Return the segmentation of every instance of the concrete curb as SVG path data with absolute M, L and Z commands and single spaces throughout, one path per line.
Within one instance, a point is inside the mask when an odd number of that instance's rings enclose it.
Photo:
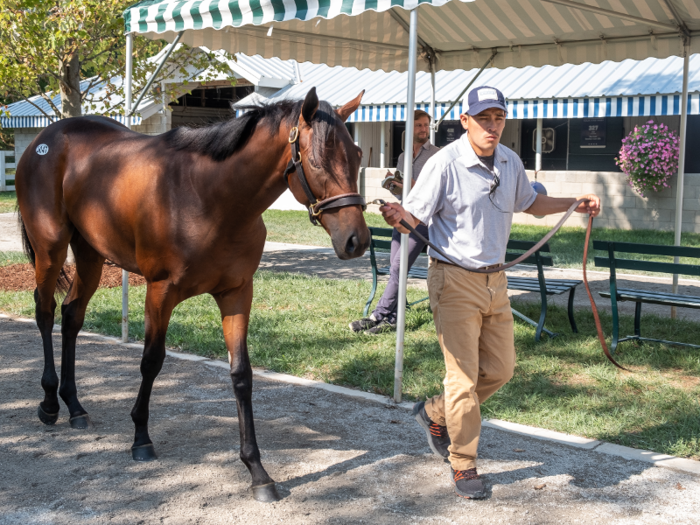
M 620 457 L 624 459 L 649 463 L 657 467 L 668 468 L 700 476 L 700 461 L 691 460 L 599 441 L 592 439 L 495 419 L 486 419 L 481 422 L 483 427 L 514 433 L 541 440 L 549 441 L 590 451 Z M 397 404 L 389 397 L 322 382 L 261 369 L 253 369 L 253 374 L 259 377 L 291 384 L 310 387 L 386 405 L 390 405 L 408 410 L 412 409 L 413 403 L 405 402 Z M 208 366 L 228 370 L 230 366 L 226 362 L 166 349 L 166 355 L 173 358 L 203 363 Z M 144 345 L 136 343 L 124 343 L 117 338 L 81 331 L 78 336 L 89 337 L 131 348 L 141 349 Z M 34 320 L 0 313 L 0 318 L 21 322 L 36 324 Z M 60 325 L 54 325 L 54 331 L 60 331 Z

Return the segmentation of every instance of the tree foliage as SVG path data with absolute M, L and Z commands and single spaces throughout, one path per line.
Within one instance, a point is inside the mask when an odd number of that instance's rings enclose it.
M 125 42 L 123 12 L 135 0 L 0 0 L 0 100 L 7 102 L 26 100 L 51 120 L 80 115 L 85 107 L 93 114 L 124 114 Z M 177 84 L 168 83 L 162 93 L 161 80 L 172 79 L 176 73 L 186 76 L 198 71 L 200 81 L 229 70 L 222 58 L 231 59 L 229 55 L 179 46 L 152 86 L 150 95 L 168 102 L 183 93 Z M 133 87 L 135 97 L 158 66 L 152 57 L 162 50 L 168 43 L 134 37 Z M 39 94 L 51 110 L 46 110 L 28 99 Z M 60 94 L 61 107 L 56 103 Z

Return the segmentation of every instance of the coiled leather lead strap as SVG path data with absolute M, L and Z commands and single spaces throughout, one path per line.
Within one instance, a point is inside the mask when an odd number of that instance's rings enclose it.
M 589 219 L 586 233 L 583 257 L 583 281 L 590 301 L 599 340 L 605 355 L 616 367 L 629 372 L 630 370 L 622 366 L 614 359 L 609 350 L 605 340 L 596 304 L 589 286 L 586 270 L 591 230 L 592 230 L 593 216 L 589 214 Z

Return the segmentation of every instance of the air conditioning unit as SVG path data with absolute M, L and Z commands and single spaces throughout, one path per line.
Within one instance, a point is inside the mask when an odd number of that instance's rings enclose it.
M 556 132 L 554 128 L 542 128 L 542 153 L 549 153 L 553 152 L 556 146 Z M 532 147 L 533 151 L 537 152 L 537 135 L 536 130 L 533 130 L 533 136 Z

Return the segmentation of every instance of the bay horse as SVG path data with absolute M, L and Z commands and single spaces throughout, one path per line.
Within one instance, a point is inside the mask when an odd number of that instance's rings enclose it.
M 186 299 L 206 292 L 213 296 L 220 310 L 240 428 L 240 457 L 251 473 L 254 498 L 261 501 L 279 500 L 275 484 L 262 466 L 254 429 L 252 403 L 252 371 L 246 344 L 253 291 L 253 276 L 260 263 L 267 233 L 261 214 L 289 187 L 297 200 L 308 207 L 312 222 L 319 222 L 330 236 L 337 256 L 343 260 L 361 256 L 369 245 L 369 232 L 363 217 L 364 201 L 356 191 L 362 152 L 354 143 L 343 123 L 360 105 L 362 94 L 337 110 L 319 100 L 313 87 L 303 101 L 285 101 L 248 109 L 242 116 L 201 128 L 177 128 L 157 136 L 141 135 L 110 119 L 96 116 L 62 119 L 43 130 L 24 153 L 17 167 L 15 184 L 25 251 L 35 268 L 36 321 L 42 337 L 45 363 L 41 383 L 46 396 L 37 409 L 40 420 L 49 426 L 57 421 L 59 410 L 58 393 L 68 408 L 72 428 L 89 428 L 90 418 L 78 399 L 75 378 L 76 339 L 84 321 L 86 306 L 97 289 L 105 260 L 145 278 L 147 285 L 145 304 L 145 343 L 140 367 L 142 381 L 131 415 L 135 426 L 132 459 L 146 461 L 158 458 L 148 432 L 149 402 L 153 384 L 164 362 L 166 333 L 173 308 Z M 62 304 L 62 346 L 60 387 L 54 364 L 52 336 L 57 288 L 67 292 Z M 76 270 L 71 284 L 63 269 L 69 244 L 75 256 Z

